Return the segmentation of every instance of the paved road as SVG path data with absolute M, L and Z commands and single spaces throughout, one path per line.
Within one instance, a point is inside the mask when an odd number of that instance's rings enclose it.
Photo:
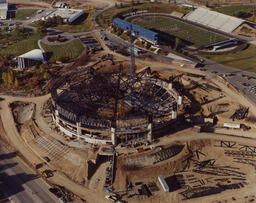
M 244 85 L 245 82 L 251 86 L 256 86 L 256 73 L 249 72 L 241 70 L 227 66 L 211 61 L 207 59 L 203 59 L 205 60 L 204 62 L 205 66 L 199 69 L 206 71 L 207 72 L 211 72 L 218 75 L 222 77 L 231 84 L 242 94 L 249 100 L 253 103 L 256 104 L 256 95 L 248 90 L 250 90 L 250 88 L 249 87 Z M 223 74 L 227 75 L 232 74 L 232 76 L 223 76 Z
M 42 202 L 44 203 L 48 202 L 50 203 L 59 201 L 53 194 L 48 191 L 50 187 L 45 181 L 32 171 L 14 152 L 10 152 L 9 150 L 2 146 L 0 146 L 0 193 L 6 198 L 13 202 L 17 203 L 21 202 L 22 203 L 31 203 L 35 202 L 38 203 Z M 0 200 L 1 202 L 1 197 Z

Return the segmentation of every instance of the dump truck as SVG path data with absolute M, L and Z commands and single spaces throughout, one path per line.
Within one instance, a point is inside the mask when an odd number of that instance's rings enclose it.
M 53 177 L 53 171 L 48 169 L 47 169 L 42 172 L 42 176 L 46 178 Z

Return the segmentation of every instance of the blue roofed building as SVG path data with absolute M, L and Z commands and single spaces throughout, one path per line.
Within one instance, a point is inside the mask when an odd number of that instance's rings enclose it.
M 149 42 L 155 45 L 158 45 L 160 40 L 159 34 L 150 30 L 143 28 L 139 26 L 133 24 L 127 21 L 123 20 L 119 18 L 115 18 L 113 21 L 113 25 L 116 27 L 120 28 L 124 30 L 128 30 L 132 29 L 132 33 L 136 36 Z

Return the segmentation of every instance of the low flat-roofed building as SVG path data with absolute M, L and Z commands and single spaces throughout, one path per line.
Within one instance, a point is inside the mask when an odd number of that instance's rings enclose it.
M 8 8 L 8 4 L 7 0 L 0 0 L 0 19 L 7 19 Z
M 73 22 L 78 18 L 84 14 L 84 11 L 83 10 L 75 9 L 65 9 L 60 8 L 56 9 L 57 10 L 51 12 L 47 15 L 43 17 L 43 20 L 54 17 L 55 16 L 60 16 L 65 24 L 66 23 L 68 22 L 71 23 Z
M 17 57 L 18 63 L 18 68 L 26 68 L 34 65 L 39 62 L 46 63 L 45 56 L 43 55 L 45 55 L 43 51 L 39 49 L 35 49 L 33 50 L 32 50 L 24 54 Z
M 119 18 L 114 18 L 113 23 L 114 26 L 128 31 L 132 29 L 132 34 L 133 34 L 138 37 L 147 41 L 155 45 L 158 45 L 160 40 L 158 39 L 160 38 L 158 33 L 152 31 L 133 24 L 127 21 L 123 20 Z

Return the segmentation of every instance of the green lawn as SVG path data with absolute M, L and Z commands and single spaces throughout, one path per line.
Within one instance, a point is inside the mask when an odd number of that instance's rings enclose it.
M 137 5 L 133 6 L 126 6 L 122 8 L 113 7 L 103 12 L 99 15 L 96 18 L 97 23 L 103 27 L 104 28 L 105 28 L 112 24 L 113 18 L 118 15 L 118 14 L 131 12 L 133 9 L 142 10 L 146 10 L 151 13 L 170 13 L 173 11 L 178 11 L 185 14 L 189 12 L 191 10 L 190 8 L 178 7 L 172 5 L 157 3 L 146 3 Z
M 195 47 L 200 47 L 200 46 L 219 41 L 227 39 L 227 37 L 205 30 L 196 27 L 175 19 L 173 19 L 169 17 L 155 16 L 151 16 L 153 17 L 148 17 L 136 18 L 131 22 L 135 24 L 148 29 L 160 31 L 174 36 L 179 38 L 185 41 L 191 42 Z
M 202 55 L 203 57 L 208 58 L 219 63 L 239 69 L 252 72 L 256 72 L 256 47 L 252 46 L 250 46 L 250 47 L 242 51 L 236 53 L 223 55 Z
M 26 39 L 27 38 L 23 38 L 23 40 L 21 40 L 12 44 L 5 48 L 1 48 L 0 51 L 0 55 L 6 56 L 10 55 L 17 56 L 25 53 L 33 49 L 37 49 L 38 47 L 37 43 L 39 39 L 40 39 L 43 37 L 38 34 L 35 34 L 35 33 Z
M 218 8 L 215 9 L 215 11 L 225 14 L 233 16 L 237 16 L 239 12 L 244 12 L 249 13 L 253 11 L 253 6 L 247 5 L 243 5 L 239 6 L 230 6 Z
M 26 20 L 26 18 L 31 16 L 32 15 L 38 10 L 36 9 L 18 9 L 16 13 L 15 18 L 12 19 L 17 20 Z
M 69 43 L 62 45 L 56 45 L 52 46 L 41 43 L 42 46 L 46 52 L 52 53 L 52 55 L 50 59 L 50 62 L 54 62 L 59 61 L 64 57 L 69 57 L 70 61 L 77 58 L 83 52 L 84 48 L 81 41 L 79 39 L 75 39 Z

